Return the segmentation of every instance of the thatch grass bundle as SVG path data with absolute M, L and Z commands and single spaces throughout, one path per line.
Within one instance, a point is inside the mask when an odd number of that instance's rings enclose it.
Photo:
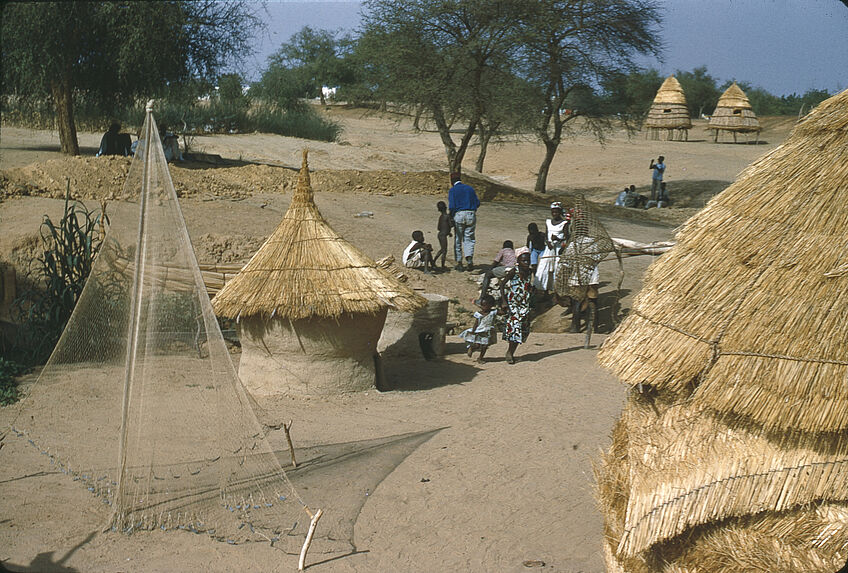
M 674 76 L 669 76 L 663 83 L 659 89 L 648 112 L 647 116 L 643 124 L 643 129 L 689 129 L 692 125 L 684 92 L 681 85 Z
M 848 433 L 775 437 L 746 426 L 724 424 L 700 408 L 684 403 L 669 405 L 631 398 L 622 415 L 622 429 L 616 433 L 599 488 L 609 524 L 621 523 L 620 516 L 625 515 L 622 525 L 609 525 L 608 537 L 618 539 L 617 555 L 632 557 L 659 543 L 672 539 L 697 526 L 766 511 L 779 512 L 822 501 L 837 503 L 848 502 Z
M 414 311 L 427 303 L 424 299 L 379 268 L 376 263 L 339 235 L 326 223 L 314 203 L 307 162 L 307 152 L 304 151 L 298 184 L 289 207 L 281 223 L 236 277 L 227 283 L 211 302 L 217 315 L 233 318 L 255 316 L 287 318 L 293 320 L 315 317 L 334 318 L 344 315 L 364 314 L 375 315 L 389 308 L 405 311 Z
M 782 146 L 750 165 L 735 182 L 686 223 L 677 238 L 677 245 L 652 265 L 629 316 L 606 341 L 599 354 L 599 361 L 629 385 L 647 384 L 683 399 L 693 392 L 699 403 L 723 415 L 740 416 L 771 431 L 833 432 L 848 429 L 848 327 L 848 274 L 836 272 L 848 262 L 845 240 L 848 201 L 848 90 L 824 102 L 800 123 Z
M 741 88 L 734 82 L 722 95 L 719 99 L 709 122 L 709 129 L 739 132 L 741 133 L 760 132 L 760 124 L 747 97 Z

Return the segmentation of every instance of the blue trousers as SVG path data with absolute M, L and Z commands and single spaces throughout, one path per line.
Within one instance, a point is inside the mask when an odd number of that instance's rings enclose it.
M 463 263 L 463 253 L 466 258 L 472 258 L 474 253 L 476 221 L 476 211 L 466 210 L 464 211 L 459 211 L 454 214 L 455 232 L 454 241 L 455 259 L 457 263 Z

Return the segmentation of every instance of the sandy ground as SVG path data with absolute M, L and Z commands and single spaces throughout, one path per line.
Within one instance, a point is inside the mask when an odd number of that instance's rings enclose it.
M 350 491 L 313 493 L 329 512 L 335 502 L 352 526 L 353 553 L 310 555 L 310 570 L 330 572 L 401 571 L 523 571 L 529 569 L 585 573 L 603 571 L 601 519 L 592 496 L 592 462 L 609 443 L 609 431 L 625 399 L 625 387 L 596 365 L 596 349 L 614 325 L 609 310 L 619 267 L 613 261 L 602 264 L 602 313 L 592 349 L 582 349 L 583 334 L 564 334 L 568 319 L 557 306 L 539 318 L 527 343 L 519 347 L 517 365 L 505 364 L 503 342 L 491 348 L 487 364 L 469 362 L 457 337 L 449 337 L 447 356 L 429 363 L 421 359 L 388 362 L 385 370 L 398 389 L 318 400 L 287 401 L 284 409 L 297 425 L 319 424 L 327 434 L 355 439 L 440 430 L 383 473 L 349 484 Z M 246 260 L 278 223 L 289 202 L 288 170 L 267 170 L 269 166 L 299 167 L 301 148 L 308 145 L 318 208 L 338 232 L 374 258 L 400 254 L 412 229 L 420 228 L 435 242 L 435 201 L 446 196 L 446 187 L 420 177 L 406 185 L 410 173 L 444 171 L 444 154 L 435 132 L 413 132 L 408 118 L 337 108 L 323 111 L 345 127 L 341 143 L 325 144 L 263 134 L 197 137 L 194 150 L 256 165 L 246 166 L 247 189 L 224 182 L 225 170 L 202 165 L 175 166 L 172 172 L 183 189 L 182 209 L 200 262 Z M 290 571 L 296 568 L 296 558 L 264 543 L 231 546 L 189 533 L 143 533 L 129 537 L 101 532 L 109 512 L 78 485 L 52 470 L 32 448 L 8 438 L 0 456 L 0 564 L 14 571 Z M 553 194 L 579 192 L 608 205 L 623 186 L 633 183 L 643 189 L 650 183 L 649 160 L 661 154 L 668 158 L 667 182 L 679 209 L 635 213 L 606 207 L 600 213 L 610 235 L 644 242 L 673 239 L 674 227 L 730 182 L 752 160 L 781 143 L 793 122 L 767 119 L 761 145 L 712 144 L 698 123 L 686 143 L 648 141 L 616 132 L 604 146 L 583 135 L 563 144 L 548 181 Z M 3 126 L 0 141 L 0 174 L 7 183 L 0 207 L 0 258 L 21 268 L 36 249 L 35 235 L 43 214 L 60 215 L 62 204 L 54 190 L 65 188 L 50 164 L 61 159 L 56 134 Z M 477 263 L 490 262 L 506 238 L 523 244 L 528 222 L 544 223 L 547 199 L 528 193 L 511 201 L 486 201 L 479 212 Z M 543 152 L 537 144 L 508 141 L 489 150 L 485 174 L 495 182 L 530 190 Z M 410 284 L 419 291 L 440 293 L 452 298 L 450 321 L 467 321 L 476 289 L 473 275 L 453 271 L 432 276 L 410 273 Z M 121 161 L 104 158 L 93 164 L 102 175 L 99 190 L 88 189 L 90 160 L 77 160 L 83 197 L 98 197 L 120 188 Z M 633 257 L 624 261 L 625 278 L 620 293 L 623 312 L 629 309 L 651 257 Z M 100 134 L 79 135 L 83 154 L 93 155 Z M 265 402 L 262 418 L 278 419 L 279 403 Z M 0 423 L 5 426 L 14 414 L 13 408 L 0 409 Z M 275 448 L 285 449 L 280 436 L 270 436 Z M 473 165 L 476 149 L 472 149 L 466 169 Z M 33 187 L 21 191 L 21 176 Z M 294 434 L 306 446 L 311 438 Z M 354 217 L 367 210 L 372 217 Z

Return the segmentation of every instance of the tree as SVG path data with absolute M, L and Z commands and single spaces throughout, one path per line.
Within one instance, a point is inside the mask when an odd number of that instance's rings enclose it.
M 370 62 L 381 62 L 375 90 L 382 98 L 426 110 L 436 126 L 445 149 L 450 171 L 461 171 L 462 160 L 485 112 L 486 104 L 485 82 L 488 75 L 510 61 L 508 55 L 516 46 L 518 25 L 526 9 L 524 0 L 366 0 L 362 41 Z M 461 121 L 463 126 L 459 144 L 453 140 L 452 129 L 456 121 Z
M 3 94 L 26 98 L 50 98 L 55 109 L 62 152 L 74 155 L 79 153 L 74 116 L 74 103 L 77 98 L 86 97 L 108 111 L 119 103 L 156 95 L 197 78 L 213 79 L 229 60 L 245 56 L 250 50 L 249 43 L 256 27 L 262 24 L 247 1 L 219 2 L 212 0 L 196 0 L 189 2 L 36 2 L 4 3 L 2 10 L 2 52 Z
M 643 119 L 650 108 L 664 79 L 657 70 L 652 68 L 645 70 L 635 70 L 628 73 L 615 74 L 602 81 L 605 99 L 612 112 L 627 121 L 639 121 Z
M 610 125 L 604 118 L 606 111 L 603 100 L 594 96 L 593 86 L 602 85 L 605 80 L 635 67 L 632 59 L 635 54 L 659 54 L 659 42 L 655 34 L 661 20 L 658 5 L 654 0 L 535 0 L 532 4 L 534 9 L 524 28 L 524 65 L 529 81 L 537 87 L 539 95 L 538 106 L 539 115 L 535 130 L 545 147 L 545 155 L 537 174 L 536 191 L 545 192 L 549 168 L 568 127 L 579 117 L 586 120 L 585 126 L 601 138 Z
M 691 72 L 677 70 L 675 74 L 686 96 L 690 117 L 700 117 L 705 111 L 711 113 L 715 108 L 722 91 L 717 88 L 715 79 L 708 74 L 706 66 L 695 67 Z
M 280 49 L 269 58 L 269 72 L 273 68 L 287 69 L 294 72 L 300 80 L 299 85 L 306 90 L 300 97 L 313 97 L 317 94 L 323 106 L 325 102 L 322 86 L 335 86 L 349 79 L 350 73 L 345 66 L 344 57 L 352 50 L 352 41 L 349 36 L 326 30 L 316 30 L 307 26 L 292 36 L 289 41 L 281 45 Z

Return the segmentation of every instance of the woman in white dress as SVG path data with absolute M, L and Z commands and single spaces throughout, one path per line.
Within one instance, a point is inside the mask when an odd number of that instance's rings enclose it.
M 566 240 L 567 226 L 568 221 L 563 216 L 563 207 L 561 202 L 553 202 L 551 206 L 551 218 L 546 220 L 546 247 L 542 254 L 539 258 L 535 276 L 535 287 L 547 294 L 554 286 L 554 279 L 561 245 Z

